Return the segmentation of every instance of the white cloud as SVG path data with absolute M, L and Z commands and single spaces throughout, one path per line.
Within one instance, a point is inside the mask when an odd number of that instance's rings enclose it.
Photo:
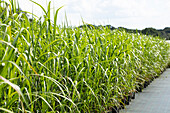
M 66 12 L 68 19 L 71 21 L 72 25 L 80 25 L 81 23 L 81 15 L 85 21 L 89 23 L 101 24 L 101 23 L 105 24 L 109 24 L 118 26 L 122 26 L 134 28 L 139 28 L 139 29 L 151 26 L 158 28 L 163 27 L 170 26 L 170 24 L 168 18 L 170 18 L 170 14 L 169 16 L 170 10 L 170 1 L 168 0 L 52 0 L 52 8 L 54 5 L 55 9 L 60 8 L 58 7 L 65 5 L 64 8 L 61 9 L 59 13 L 59 21 L 61 21 L 64 19 L 65 13 Z M 21 8 L 24 10 L 32 11 L 32 3 L 28 0 L 19 0 Z M 44 7 L 47 8 L 47 4 L 49 0 L 34 0 L 39 3 Z M 42 10 L 35 5 L 33 7 L 35 14 L 40 15 L 42 15 Z

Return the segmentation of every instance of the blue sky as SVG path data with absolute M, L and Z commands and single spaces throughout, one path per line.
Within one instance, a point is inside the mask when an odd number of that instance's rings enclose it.
M 82 24 L 82 23 L 81 16 L 85 22 L 98 25 L 100 24 L 105 25 L 109 24 L 116 27 L 122 26 L 123 27 L 138 29 L 142 29 L 148 27 L 153 27 L 158 29 L 162 29 L 165 27 L 170 27 L 170 20 L 169 22 L 170 14 L 170 0 L 51 0 L 52 3 L 51 8 L 55 8 L 56 9 L 64 5 L 64 7 L 60 10 L 58 18 L 60 24 L 64 20 L 65 16 L 65 12 L 69 21 L 70 25 L 75 25 L 77 26 Z M 32 12 L 32 8 L 35 14 L 39 16 L 43 14 L 42 10 L 37 6 L 32 4 L 29 0 L 19 0 L 21 9 L 26 10 Z M 38 3 L 39 3 L 46 8 L 47 4 L 50 0 L 34 0 Z

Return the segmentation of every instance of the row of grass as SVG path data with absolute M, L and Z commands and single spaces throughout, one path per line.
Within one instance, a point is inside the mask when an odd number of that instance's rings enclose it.
M 170 47 L 168 43 L 158 37 L 147 36 L 138 34 L 134 34 L 128 33 L 122 30 L 111 30 L 107 27 L 103 27 L 96 29 L 93 26 L 89 27 L 86 26 L 82 28 L 68 26 L 67 21 L 62 26 L 57 24 L 57 17 L 59 9 L 55 13 L 54 18 L 51 18 L 50 1 L 46 10 L 40 5 L 34 2 L 36 4 L 40 6 L 44 12 L 44 16 L 40 18 L 36 18 L 32 13 L 32 19 L 29 19 L 25 12 L 17 12 L 17 5 L 15 0 L 9 0 L 9 3 L 0 0 L 0 111 L 13 112 L 58 112 L 62 113 L 67 112 L 71 112 L 75 113 L 80 112 L 105 112 L 114 106 L 120 106 L 121 100 L 126 96 L 135 91 L 139 85 L 156 77 L 165 69 L 169 61 L 169 55 L 168 50 Z

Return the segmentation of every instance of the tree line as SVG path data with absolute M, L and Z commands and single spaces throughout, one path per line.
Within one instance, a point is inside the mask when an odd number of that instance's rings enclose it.
M 99 26 L 95 25 L 91 25 L 90 24 L 86 25 L 82 25 L 78 27 L 81 27 L 79 28 L 84 27 L 86 26 L 90 28 L 95 28 L 106 27 L 112 30 L 117 29 L 124 30 L 130 33 L 140 33 L 146 35 L 158 36 L 167 40 L 170 40 L 170 27 L 166 27 L 163 29 L 156 29 L 151 27 L 140 30 L 134 29 L 130 29 L 123 27 L 119 27 L 117 28 L 113 26 L 109 25 L 101 26 L 103 25 L 97 25 Z

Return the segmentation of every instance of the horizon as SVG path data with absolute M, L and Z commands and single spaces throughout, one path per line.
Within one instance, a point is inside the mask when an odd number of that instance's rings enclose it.
M 70 26 L 78 26 L 82 25 L 82 23 L 81 16 L 85 22 L 89 24 L 98 25 L 110 25 L 116 27 L 123 27 L 131 29 L 137 29 L 141 30 L 142 29 L 151 27 L 157 29 L 163 29 L 170 26 L 170 24 L 168 20 L 170 17 L 169 12 L 170 14 L 170 1 L 166 0 L 158 1 L 160 0 L 148 0 L 150 1 L 145 0 L 141 1 L 137 0 L 107 0 L 103 1 L 99 0 L 98 1 L 92 0 L 85 0 L 87 1 L 79 0 L 57 0 L 55 3 L 55 0 L 47 0 L 43 1 L 39 0 L 34 1 L 40 4 L 46 9 L 47 9 L 48 2 L 51 1 L 52 14 L 57 9 L 62 6 L 64 6 L 63 8 L 59 10 L 58 19 L 58 23 L 61 24 L 64 22 L 66 13 L 67 17 Z M 43 15 L 43 12 L 40 7 L 35 4 L 34 4 L 29 0 L 17 0 L 19 1 L 19 5 L 22 10 L 32 12 L 39 17 Z M 53 9 L 54 6 L 55 10 Z M 4 0 L 7 1 L 9 0 Z

